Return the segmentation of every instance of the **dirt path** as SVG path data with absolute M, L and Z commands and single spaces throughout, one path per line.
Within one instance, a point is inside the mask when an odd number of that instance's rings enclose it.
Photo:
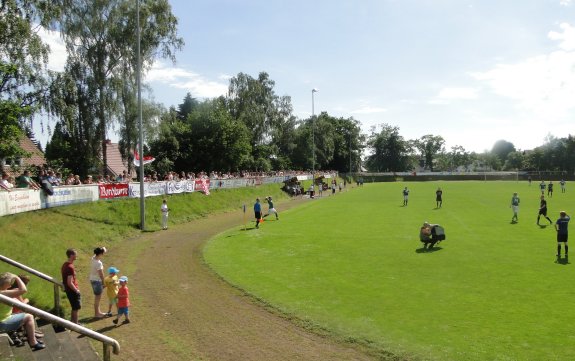
M 105 262 L 109 265 L 122 254 L 140 254 L 135 261 L 137 271 L 131 275 L 130 282 L 133 305 L 131 312 L 133 320 L 131 324 L 113 328 L 109 320 L 97 321 L 92 327 L 118 340 L 122 346 L 122 353 L 113 360 L 218 360 L 371 360 L 376 359 L 354 345 L 339 343 L 301 328 L 283 317 L 267 310 L 251 298 L 223 281 L 203 263 L 201 252 L 203 246 L 208 239 L 218 233 L 241 223 L 241 216 L 236 213 L 229 213 L 210 217 L 183 225 L 173 227 L 167 231 L 145 234 L 138 238 L 128 241 Z M 298 201 L 281 204 L 282 211 L 295 205 Z M 92 300 L 87 300 L 86 309 Z

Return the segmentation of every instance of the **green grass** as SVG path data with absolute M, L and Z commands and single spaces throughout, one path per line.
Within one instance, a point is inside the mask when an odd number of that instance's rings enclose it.
M 358 342 L 408 358 L 446 360 L 575 360 L 572 301 L 575 294 L 571 283 L 575 276 L 575 266 L 564 261 L 555 263 L 556 244 L 554 226 L 539 227 L 535 224 L 539 198 L 538 187 L 516 182 L 431 182 L 366 184 L 363 188 L 319 200 L 311 200 L 306 205 L 280 214 L 280 221 L 265 221 L 258 231 L 235 229 L 221 234 L 205 247 L 206 262 L 230 282 L 288 314 L 345 339 Z M 447 238 L 436 251 L 424 253 L 419 251 L 418 230 L 425 220 L 445 226 Z M 549 216 L 555 221 L 561 209 L 573 213 L 574 193 L 561 194 L 559 190 L 549 201 Z M 518 224 L 511 224 L 510 199 L 514 191 L 520 192 L 521 204 Z M 435 210 L 435 190 L 440 185 L 444 191 L 443 207 Z M 409 207 L 402 207 L 401 191 L 406 184 L 411 190 Z
M 18 214 L 11 216 L 0 217 L 0 228 L 2 232 L 0 238 L 1 254 L 60 280 L 60 267 L 66 259 L 65 252 L 67 248 L 75 248 L 80 251 L 76 266 L 81 283 L 88 279 L 89 261 L 95 247 L 102 245 L 113 251 L 114 246 L 128 237 L 133 237 L 139 235 L 140 214 L 139 199 L 122 199 L 74 205 Z M 279 200 L 287 198 L 278 184 L 229 190 L 214 191 L 208 197 L 200 193 L 183 194 L 166 196 L 170 208 L 169 225 L 187 222 L 217 212 L 239 210 L 244 202 L 249 208 L 256 197 L 270 195 Z M 28 295 L 32 304 L 45 309 L 53 308 L 53 285 L 32 276 Z M 161 219 L 160 208 L 162 197 L 146 197 L 146 230 L 151 232 L 161 230 Z M 122 266 L 124 270 L 134 269 L 139 249 L 127 256 Z M 20 274 L 25 272 L 2 263 L 2 272 L 7 271 Z M 62 291 L 62 304 L 65 308 L 69 305 Z

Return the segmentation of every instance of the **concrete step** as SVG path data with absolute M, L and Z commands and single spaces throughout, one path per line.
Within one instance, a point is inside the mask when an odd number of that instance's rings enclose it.
M 0 360 L 11 360 L 9 361 L 15 360 L 15 357 L 12 352 L 12 348 L 10 344 L 9 337 L 7 334 L 0 334 Z
M 35 356 L 35 352 L 32 351 L 29 345 L 25 339 L 21 340 L 25 342 L 21 347 L 11 346 L 11 350 L 16 360 L 21 361 L 26 361 L 30 360 L 33 361 L 38 359 Z M 36 351 L 40 357 L 40 353 L 45 353 L 44 358 L 41 357 L 40 360 L 52 360 L 48 353 L 44 352 L 45 350 Z
M 54 329 L 52 325 L 48 324 L 39 328 L 44 334 L 42 340 L 47 348 L 33 352 L 27 342 L 22 346 L 18 347 L 10 345 L 9 339 L 8 335 L 0 335 L 0 361 L 101 361 L 101 357 L 91 346 L 88 338 L 67 330 L 57 333 Z
M 93 349 L 89 338 L 71 331 L 64 331 L 56 334 L 57 338 L 58 338 L 60 343 L 68 343 L 71 345 L 73 345 L 78 352 L 81 357 L 81 360 L 86 361 L 101 361 L 100 355 Z

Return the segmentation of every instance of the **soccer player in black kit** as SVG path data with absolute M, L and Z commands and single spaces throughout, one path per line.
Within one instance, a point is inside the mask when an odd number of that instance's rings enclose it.
M 548 220 L 550 224 L 554 224 L 553 223 L 549 217 L 547 215 L 547 201 L 546 201 L 544 196 L 542 195 L 540 199 L 540 204 L 539 213 L 537 219 L 537 225 L 539 225 L 539 221 L 542 214 L 547 220 Z

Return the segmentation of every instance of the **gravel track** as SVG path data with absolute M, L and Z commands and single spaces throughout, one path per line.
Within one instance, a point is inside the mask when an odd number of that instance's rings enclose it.
M 216 361 L 234 360 L 373 360 L 380 357 L 371 355 L 358 345 L 338 342 L 329 337 L 307 330 L 264 306 L 218 277 L 202 260 L 202 247 L 211 237 L 242 222 L 241 214 L 237 212 L 216 215 L 173 227 L 168 230 L 144 234 L 121 245 L 103 261 L 108 264 L 126 254 L 139 254 L 134 261 L 136 269 L 130 277 L 130 287 L 133 306 L 130 311 L 133 323 L 114 328 L 109 320 L 94 321 L 93 328 L 117 339 L 123 347 L 119 356 L 113 356 L 113 360 L 211 360 Z M 285 210 L 299 204 L 302 199 L 281 204 L 281 209 Z M 92 298 L 87 297 L 85 309 L 90 309 Z

